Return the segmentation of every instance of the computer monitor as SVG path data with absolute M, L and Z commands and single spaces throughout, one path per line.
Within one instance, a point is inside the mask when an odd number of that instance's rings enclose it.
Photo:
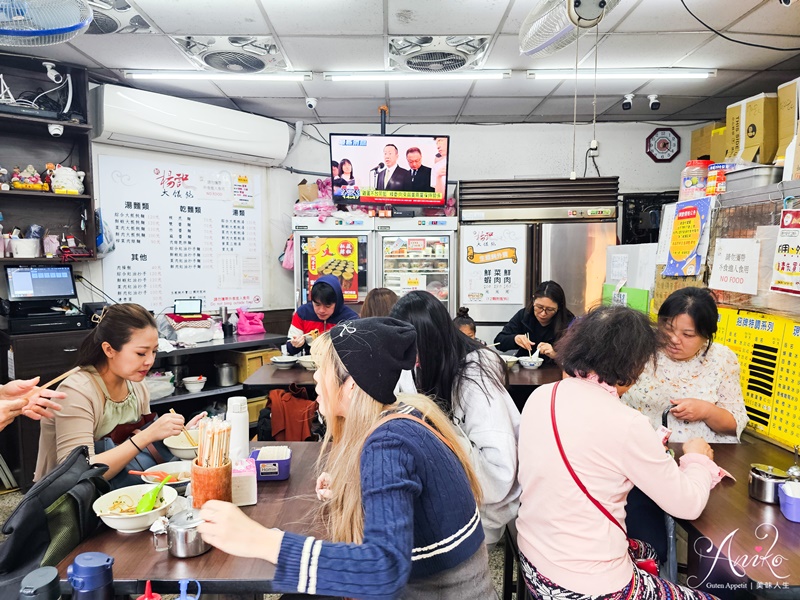
M 8 290 L 8 300 L 12 302 L 27 302 L 63 300 L 77 297 L 72 268 L 68 263 L 63 265 L 33 265 L 15 266 L 5 265 L 5 271 Z

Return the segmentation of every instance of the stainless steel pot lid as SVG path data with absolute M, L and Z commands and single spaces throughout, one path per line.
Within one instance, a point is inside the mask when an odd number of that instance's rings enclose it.
M 757 463 L 758 464 L 751 464 L 751 470 L 752 472 L 768 479 L 773 479 L 780 480 L 790 478 L 787 472 L 769 465 Z
M 169 521 L 169 528 L 172 530 L 187 530 L 196 529 L 198 525 L 205 521 L 199 518 L 199 511 L 192 509 L 188 509 L 175 514 Z

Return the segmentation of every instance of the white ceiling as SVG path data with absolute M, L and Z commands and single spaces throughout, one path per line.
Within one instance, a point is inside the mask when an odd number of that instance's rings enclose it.
M 152 28 L 98 35 L 85 34 L 64 45 L 13 51 L 88 67 L 94 81 L 111 82 L 193 99 L 289 121 L 300 120 L 310 123 L 375 122 L 382 104 L 388 105 L 390 123 L 496 123 L 572 121 L 574 84 L 526 79 L 526 69 L 573 68 L 576 60 L 575 44 L 546 58 L 530 58 L 519 53 L 517 34 L 536 0 L 104 0 L 117 8 L 103 12 L 127 25 L 137 12 Z M 750 47 L 730 42 L 707 30 L 689 15 L 679 0 L 624 0 L 601 22 L 597 36 L 593 30 L 579 39 L 577 57 L 581 68 L 595 68 L 595 43 L 598 68 L 667 67 L 716 68 L 718 76 L 706 80 L 617 82 L 581 82 L 578 87 L 578 121 L 591 120 L 593 113 L 593 94 L 597 94 L 596 108 L 598 121 L 690 121 L 722 118 L 726 105 L 760 92 L 774 92 L 778 84 L 800 76 L 800 51 L 780 51 Z M 489 49 L 477 68 L 513 70 L 511 78 L 499 81 L 451 82 L 342 83 L 322 80 L 322 71 L 388 70 L 388 38 L 401 35 L 469 35 L 490 37 Z M 252 82 L 134 82 L 123 78 L 122 69 L 200 70 L 169 36 L 271 36 L 277 58 L 282 58 L 289 70 L 313 71 L 313 80 L 302 83 Z M 683 0 L 704 21 L 727 36 L 753 43 L 786 48 L 800 48 L 800 1 L 784 8 L 778 0 Z M 636 93 L 632 111 L 622 111 L 620 104 L 625 93 Z M 662 104 L 658 112 L 649 111 L 647 94 L 658 94 Z M 306 108 L 305 97 L 319 98 L 315 111 Z

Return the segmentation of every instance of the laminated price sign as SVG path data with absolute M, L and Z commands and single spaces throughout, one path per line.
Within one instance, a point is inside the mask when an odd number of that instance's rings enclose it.
M 671 238 L 667 263 L 662 275 L 669 276 L 692 276 L 697 275 L 704 260 L 704 249 L 701 244 L 701 239 L 708 224 L 710 209 L 711 197 L 684 201 L 677 204 Z
M 800 210 L 793 210 L 787 209 L 782 211 L 780 226 L 777 239 L 770 290 L 786 294 L 800 295 Z

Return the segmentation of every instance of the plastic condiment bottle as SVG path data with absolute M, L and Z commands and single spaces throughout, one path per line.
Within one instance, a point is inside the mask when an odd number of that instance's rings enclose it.
M 137 600 L 161 600 L 161 595 L 157 593 L 153 593 L 151 587 L 151 581 L 147 579 L 145 587 L 145 591 L 143 595 L 139 596 Z
M 707 181 L 709 167 L 713 161 L 707 160 L 691 160 L 686 163 L 686 166 L 681 173 L 681 186 L 679 194 L 679 200 L 690 200 L 705 197 L 706 193 Z
M 58 571 L 55 567 L 49 566 L 36 569 L 24 577 L 21 583 L 20 592 L 19 596 L 20 600 L 59 600 L 61 596 Z
M 72 594 L 73 600 L 112 600 L 114 595 L 112 566 L 114 562 L 113 557 L 100 552 L 86 552 L 78 555 L 72 564 L 68 566 L 67 572 L 68 580 L 73 589 Z
M 228 399 L 226 421 L 231 422 L 230 453 L 230 458 L 232 462 L 248 458 L 249 454 L 249 416 L 247 406 L 247 398 L 243 396 L 233 396 Z

